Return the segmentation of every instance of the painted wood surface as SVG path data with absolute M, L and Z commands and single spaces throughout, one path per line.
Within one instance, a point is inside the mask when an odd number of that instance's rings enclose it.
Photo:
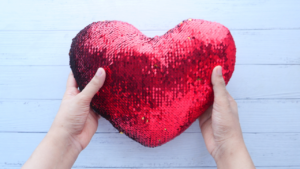
M 152 169 L 156 167 L 147 168 L 143 167 L 142 167 L 126 167 L 126 169 Z M 300 167 L 276 167 L 276 169 L 300 169 Z M 192 167 L 190 167 L 168 167 L 168 169 L 188 169 Z M 217 167 L 193 167 L 191 168 L 207 169 L 217 169 Z M 275 167 L 262 167 L 258 166 L 258 167 L 255 168 L 257 169 L 272 169 Z M 2 169 L 18 169 L 21 167 L 10 167 L 6 166 Z M 92 169 L 110 169 L 112 168 L 102 167 L 95 167 Z M 77 167 L 74 169 L 85 169 L 87 168 Z M 117 167 L 116 167 L 113 169 L 121 169 Z M 160 168 L 162 167 L 158 167 L 156 168 Z
M 0 31 L 0 65 L 45 65 L 49 66 L 52 65 L 69 65 L 69 59 L 68 54 L 72 40 L 79 31 Z M 298 42 L 300 38 L 300 30 L 232 30 L 231 32 L 234 38 L 237 49 L 237 56 L 236 63 L 237 65 L 262 64 L 279 64 L 283 65 L 298 64 L 300 63 L 300 50 Z M 142 31 L 146 36 L 153 37 L 156 35 L 163 35 L 166 31 Z
M 145 147 L 127 137 L 123 134 L 115 133 L 101 133 L 95 134 L 89 145 L 80 155 L 73 167 L 159 167 L 198 167 L 215 166 L 215 162 L 206 149 L 203 138 L 200 133 L 184 133 L 174 139 L 163 146 L 152 148 Z M 258 166 L 300 166 L 299 155 L 300 157 L 300 134 L 278 133 L 245 133 L 244 136 L 245 141 L 254 162 Z M 23 164 L 45 135 L 44 133 L 2 133 L 0 137 L 6 144 L 0 144 L 0 148 L 8 150 L 9 154 L 3 151 L 0 152 L 0 164 L 9 164 L 16 163 L 16 165 Z
M 19 168 L 27 159 L 45 135 L 51 124 L 59 107 L 62 96 L 64 92 L 66 79 L 70 71 L 68 55 L 72 38 L 83 28 L 92 22 L 104 20 L 121 20 L 131 23 L 148 36 L 162 35 L 168 30 L 184 20 L 190 18 L 204 19 L 221 23 L 230 29 L 237 47 L 237 63 L 235 72 L 227 87 L 238 103 L 240 120 L 245 140 L 250 153 L 258 169 L 268 169 L 272 168 L 283 169 L 300 169 L 300 50 L 299 46 L 300 32 L 300 0 L 205 0 L 201 1 L 195 0 L 91 0 L 84 1 L 76 0 L 0 0 L 0 7 L 0 168 L 9 169 Z M 153 149 L 144 147 L 116 131 L 109 122 L 104 119 L 100 119 L 98 130 L 88 147 L 82 153 L 73 167 L 78 169 L 93 168 L 141 168 L 145 169 L 154 168 L 193 168 L 216 169 L 215 164 L 205 147 L 197 121 L 181 135 L 165 145 Z
M 142 1 L 138 0 L 89 0 L 85 1 L 75 0 L 43 0 L 29 0 L 25 1 L 19 0 L 2 0 L 0 10 L 1 21 L 0 26 L 0 30 L 80 30 L 87 25 L 95 21 L 108 20 L 120 20 L 128 22 L 134 25 L 141 30 L 162 30 L 166 31 L 179 23 L 183 20 L 190 18 L 196 18 L 219 22 L 231 29 L 296 29 L 300 28 L 300 18 L 299 11 L 300 1 L 296 0 L 237 0 L 205 0 L 201 1 L 195 0 L 146 0 Z
M 262 100 L 237 100 L 238 105 L 240 122 L 244 133 L 300 133 L 299 113 L 300 107 L 300 99 L 292 99 L 268 100 L 264 99 Z M 11 133 L 32 133 L 36 132 L 41 133 L 46 133 L 51 125 L 59 108 L 61 100 L 0 100 L 0 110 L 6 110 L 5 115 L 0 118 L 0 132 Z M 99 122 L 97 133 L 105 133 L 109 132 L 116 133 L 117 131 L 108 121 L 103 118 L 101 118 Z M 198 121 L 195 121 L 185 132 L 189 133 L 200 132 Z
M 300 169 L 300 167 L 276 167 L 276 169 Z M 154 167 L 149 168 L 139 167 L 128 167 L 125 169 L 153 169 Z M 168 167 L 168 169 L 188 169 L 192 167 L 190 167 Z M 194 167 L 192 168 L 207 169 L 218 169 L 215 167 Z M 3 169 L 18 169 L 21 167 L 10 167 L 7 166 L 3 167 Z M 258 167 L 260 166 L 256 167 L 256 169 L 273 169 L 273 167 Z M 110 169 L 112 168 L 102 167 L 95 167 L 92 169 Z M 85 168 L 79 167 L 77 168 L 76 166 L 76 169 L 87 169 Z M 116 167 L 113 169 L 121 169 L 117 167 Z

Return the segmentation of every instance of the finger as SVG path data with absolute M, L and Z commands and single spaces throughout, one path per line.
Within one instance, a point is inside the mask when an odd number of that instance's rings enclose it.
M 94 77 L 92 79 L 86 86 L 80 94 L 84 97 L 89 100 L 93 100 L 92 99 L 94 96 L 99 90 L 103 85 L 105 80 L 106 74 L 104 69 L 103 68 L 99 68 L 96 73 Z
M 231 105 L 233 106 L 235 106 L 231 104 L 231 103 L 234 103 L 235 101 L 231 95 L 230 95 L 228 91 L 227 92 L 227 97 L 230 103 L 230 104 Z
M 98 126 L 98 119 L 95 119 L 92 114 L 88 114 L 86 122 L 83 129 L 82 133 L 84 133 L 84 136 L 82 138 L 86 143 L 85 142 L 86 146 L 90 141 L 93 136 L 97 130 Z M 84 146 L 83 148 L 85 148 Z
M 101 117 L 93 108 L 91 112 L 91 113 L 95 115 L 92 115 L 99 120 Z
M 223 78 L 222 71 L 222 67 L 220 66 L 216 66 L 213 71 L 212 76 L 212 82 L 214 93 L 214 101 L 220 105 L 229 106 L 229 102 L 226 88 L 224 79 Z
M 71 88 L 76 88 L 77 90 L 78 86 L 77 83 L 72 72 L 73 71 L 71 71 L 68 77 L 66 88 L 68 89 Z
M 211 106 L 201 115 L 200 115 L 199 119 L 200 125 L 205 123 L 211 116 L 212 114 L 212 106 Z
M 79 93 L 78 86 L 72 72 L 69 75 L 67 82 L 66 89 L 64 96 L 64 98 L 71 96 L 71 97 L 75 96 Z
M 204 123 L 200 125 L 201 132 L 204 139 L 206 145 L 214 144 L 214 142 L 215 142 L 213 133 L 214 133 L 212 126 L 212 122 L 211 118 L 209 119 Z
M 227 95 L 230 105 L 230 106 L 233 110 L 233 113 L 237 115 L 238 111 L 237 103 L 229 93 L 227 90 Z

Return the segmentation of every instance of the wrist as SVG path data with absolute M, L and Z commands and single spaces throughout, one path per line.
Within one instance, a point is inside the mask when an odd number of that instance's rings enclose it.
M 214 158 L 217 164 L 218 169 L 227 168 L 233 168 L 231 169 L 240 168 L 246 168 L 244 169 L 251 168 L 255 168 L 251 158 L 249 154 L 243 139 L 239 139 L 241 140 L 232 140 L 225 143 L 219 149 Z
M 50 129 L 46 136 L 45 137 L 28 160 L 24 165 L 22 168 L 46 168 L 44 169 L 51 168 L 71 168 L 78 156 L 80 152 L 68 135 L 62 131 Z
M 232 140 L 227 140 L 219 146 L 217 150 L 214 152 L 213 157 L 214 158 L 216 162 L 222 161 L 225 157 L 231 156 L 241 152 L 242 151 L 244 151 L 245 144 L 244 144 L 243 140 L 238 139 L 230 139 Z
M 78 142 L 70 131 L 69 132 L 70 128 L 71 127 L 67 127 L 69 126 L 64 124 L 66 123 L 62 120 L 60 120 L 64 118 L 62 117 L 55 119 L 47 135 L 49 135 L 54 138 L 60 141 L 61 141 L 62 144 L 68 144 L 69 147 L 76 150 L 78 153 L 79 154 L 83 149 L 80 143 Z
M 70 158 L 74 158 L 76 159 L 79 154 L 82 150 L 82 149 L 79 143 L 66 131 L 62 129 L 55 129 L 51 128 L 47 134 L 46 137 L 46 139 L 51 146 L 52 147 L 55 149 L 57 149 L 66 155 L 69 155 Z

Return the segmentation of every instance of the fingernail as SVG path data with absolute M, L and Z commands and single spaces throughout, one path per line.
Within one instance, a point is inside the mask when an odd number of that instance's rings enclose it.
M 221 76 L 222 76 L 222 67 L 220 65 L 217 69 L 217 74 Z
M 97 73 L 96 71 L 96 76 L 100 77 L 103 73 L 103 72 L 102 68 L 98 68 Z

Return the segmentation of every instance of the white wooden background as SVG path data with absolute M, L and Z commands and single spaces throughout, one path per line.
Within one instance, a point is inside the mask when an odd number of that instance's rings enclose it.
M 154 0 L 7 0 L 0 0 L 0 168 L 15 169 L 21 167 L 48 131 L 58 109 L 64 92 L 66 80 L 70 69 L 68 52 L 70 48 L 71 40 L 82 28 L 95 21 L 108 20 L 117 20 L 126 21 L 132 24 L 149 36 L 161 35 L 185 19 L 192 18 L 203 19 L 222 23 L 230 29 L 236 42 L 237 52 L 236 69 L 228 86 L 228 90 L 238 102 L 240 119 L 246 144 L 257 168 L 262 169 L 274 168 L 279 169 L 291 168 L 300 169 L 300 0 L 294 0 Z M 207 151 L 197 121 L 184 133 L 170 142 L 160 147 L 154 148 L 147 148 L 119 133 L 105 120 L 101 118 L 98 130 L 88 147 L 83 151 L 74 165 L 74 168 L 145 168 L 194 168 L 215 169 L 215 163 Z

